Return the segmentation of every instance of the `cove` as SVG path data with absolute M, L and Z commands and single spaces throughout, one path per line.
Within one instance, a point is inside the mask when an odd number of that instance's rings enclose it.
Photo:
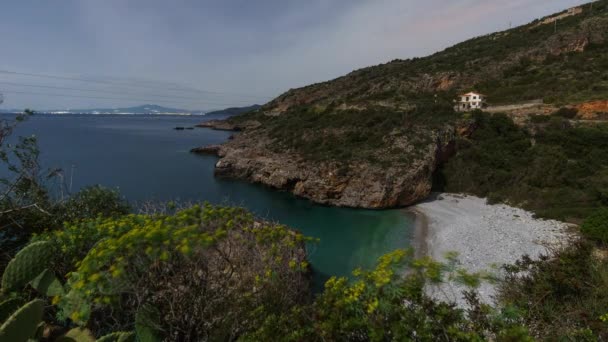
M 65 176 L 65 184 L 74 192 L 84 186 L 97 184 L 118 189 L 131 203 L 149 200 L 166 201 L 206 201 L 217 204 L 242 206 L 255 213 L 258 217 L 282 223 L 299 230 L 308 236 L 319 238 L 319 242 L 308 246 L 309 259 L 315 272 L 315 286 L 317 290 L 330 275 L 347 276 L 357 267 L 372 268 L 378 257 L 393 250 L 410 246 L 414 233 L 414 217 L 401 210 L 374 211 L 320 206 L 287 193 L 240 181 L 214 178 L 213 171 L 216 160 L 214 156 L 201 156 L 188 153 L 191 148 L 208 144 L 217 144 L 226 140 L 232 133 L 199 128 L 192 130 L 173 130 L 178 126 L 190 127 L 204 119 L 194 116 L 120 115 L 34 115 L 16 130 L 17 135 L 36 134 L 41 152 L 41 164 L 47 168 L 61 168 Z

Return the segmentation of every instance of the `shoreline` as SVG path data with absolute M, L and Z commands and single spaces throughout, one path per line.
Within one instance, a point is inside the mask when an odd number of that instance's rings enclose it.
M 411 247 L 414 248 L 414 254 L 415 258 L 419 259 L 425 257 L 429 255 L 429 245 L 428 241 L 429 227 L 429 219 L 426 214 L 422 211 L 412 206 L 412 207 L 404 209 L 408 214 L 414 215 L 414 232 Z
M 548 255 L 556 248 L 562 248 L 571 242 L 573 237 L 570 224 L 553 220 L 545 220 L 532 217 L 533 213 L 503 204 L 487 204 L 485 199 L 473 196 L 444 193 L 435 193 L 427 200 L 407 209 L 416 215 L 414 238 L 412 245 L 416 250 L 416 258 L 429 256 L 438 261 L 445 261 L 444 255 L 449 252 L 458 252 L 459 267 L 471 272 L 490 272 L 500 277 L 502 265 L 514 263 L 527 253 L 532 259 L 537 259 L 542 255 Z M 461 292 L 467 288 L 455 283 L 447 282 L 437 286 L 428 286 L 427 293 L 433 298 L 448 301 L 454 301 L 460 306 L 466 305 Z M 489 304 L 493 304 L 496 291 L 494 284 L 484 283 L 477 289 L 482 301 Z

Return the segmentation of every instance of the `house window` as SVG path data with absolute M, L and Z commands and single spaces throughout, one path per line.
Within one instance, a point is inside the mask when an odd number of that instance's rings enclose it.
M 467 96 L 465 101 L 469 101 L 469 97 Z

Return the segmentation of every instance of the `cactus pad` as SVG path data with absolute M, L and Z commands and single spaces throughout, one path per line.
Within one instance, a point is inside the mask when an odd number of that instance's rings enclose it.
M 14 290 L 18 290 L 34 279 L 47 268 L 48 261 L 52 256 L 51 242 L 41 241 L 31 244 L 22 249 L 8 264 L 3 274 L 1 283 L 2 287 L 2 291 L 6 292 Z
M 36 333 L 38 326 L 42 319 L 44 307 L 44 301 L 37 299 L 26 304 L 19 309 L 6 320 L 0 327 L 0 341 L 25 342 Z
M 55 276 L 51 270 L 46 269 L 37 277 L 33 280 L 31 282 L 32 287 L 40 293 L 49 297 L 64 295 L 65 293 L 63 286 Z
M 19 299 L 18 298 L 14 298 L 12 299 L 8 299 L 4 301 L 0 302 L 0 324 L 1 324 L 9 317 L 21 306 L 23 302 Z

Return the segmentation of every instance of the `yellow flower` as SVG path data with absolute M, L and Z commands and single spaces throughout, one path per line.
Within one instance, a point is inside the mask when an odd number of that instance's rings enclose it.
M 374 312 L 377 309 L 378 305 L 379 304 L 377 299 L 374 299 L 373 301 L 368 304 L 367 310 L 368 314 L 370 314 Z
M 78 322 L 80 320 L 81 316 L 79 312 L 74 312 L 70 315 L 70 319 L 75 322 Z
M 186 244 L 183 245 L 179 248 L 181 253 L 184 254 L 189 254 L 191 250 L 190 247 Z
M 116 278 L 120 276 L 122 274 L 122 270 L 118 268 L 115 269 L 111 272 L 112 276 L 112 277 Z
M 94 282 L 100 279 L 101 275 L 97 273 L 90 275 L 88 279 L 90 282 Z

